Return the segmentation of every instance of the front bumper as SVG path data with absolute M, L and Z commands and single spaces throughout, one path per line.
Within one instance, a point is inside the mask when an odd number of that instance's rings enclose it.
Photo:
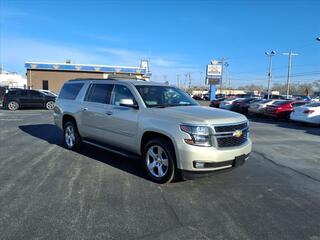
M 244 156 L 248 156 L 252 149 L 252 144 L 249 138 L 243 145 L 239 146 L 219 149 L 212 147 L 203 147 L 193 146 L 182 143 L 183 145 L 179 147 L 177 163 L 179 169 L 187 171 L 208 172 L 217 171 L 235 167 L 236 166 L 235 159 L 237 157 Z M 195 164 L 200 162 L 203 163 L 203 167 L 197 168 Z

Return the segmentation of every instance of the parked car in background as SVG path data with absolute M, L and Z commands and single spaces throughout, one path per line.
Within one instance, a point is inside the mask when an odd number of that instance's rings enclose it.
M 296 100 L 307 101 L 307 102 L 311 101 L 311 97 L 306 95 L 293 95 L 293 98 Z
M 276 101 L 280 101 L 281 100 L 269 99 L 262 99 L 262 100 L 255 102 L 251 102 L 249 105 L 248 110 L 248 114 L 256 115 L 260 115 L 264 114 L 264 111 L 267 106 L 272 104 Z
M 254 98 L 245 98 L 243 99 L 237 100 L 233 102 L 230 110 L 233 111 L 240 113 L 247 114 L 248 112 L 249 104 L 252 102 L 256 102 L 260 101 L 260 99 Z
M 39 91 L 45 94 L 56 97 L 58 96 L 58 94 L 49 90 L 38 89 L 37 91 Z
M 269 99 L 275 99 L 286 100 L 286 97 L 281 95 L 271 95 L 270 94 Z M 268 99 L 268 95 L 264 95 L 263 99 L 264 97 L 264 99 Z
M 314 102 L 298 107 L 294 108 L 290 115 L 290 119 L 294 121 L 298 121 L 303 122 L 314 124 L 319 124 L 320 126 L 320 102 Z
M 215 99 L 211 101 L 209 106 L 211 107 L 218 108 L 219 108 L 219 106 L 222 100 L 223 101 L 227 98 L 217 98 L 219 99 Z
M 263 113 L 267 116 L 279 119 L 289 119 L 290 117 L 290 115 L 294 108 L 295 107 L 301 106 L 306 104 L 308 103 L 304 101 L 288 100 L 285 100 L 281 101 L 275 101 L 272 105 L 268 105 Z
M 226 99 L 220 102 L 219 108 L 224 109 L 230 110 L 233 102 L 239 100 L 243 99 L 241 98 L 230 98 Z
M 10 89 L 4 96 L 3 100 L 3 104 L 4 108 L 6 108 L 12 111 L 14 111 L 18 109 L 26 107 L 31 108 L 45 108 L 49 110 L 53 109 L 55 105 L 55 101 L 56 97 L 48 95 L 36 90 L 18 89 L 14 90 Z

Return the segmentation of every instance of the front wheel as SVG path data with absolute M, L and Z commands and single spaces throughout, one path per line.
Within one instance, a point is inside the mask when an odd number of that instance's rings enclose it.
M 53 101 L 48 101 L 46 104 L 46 109 L 50 110 L 54 109 L 55 105 L 55 102 Z
M 147 173 L 150 178 L 154 181 L 158 183 L 168 183 L 172 181 L 175 175 L 176 169 L 174 149 L 171 145 L 167 139 L 158 138 L 149 141 L 144 148 L 143 155 L 144 165 Z
M 68 121 L 64 126 L 64 143 L 67 148 L 71 150 L 75 150 L 75 151 L 79 149 L 81 145 L 81 139 L 80 134 L 79 134 L 75 123 L 73 122 L 75 121 Z

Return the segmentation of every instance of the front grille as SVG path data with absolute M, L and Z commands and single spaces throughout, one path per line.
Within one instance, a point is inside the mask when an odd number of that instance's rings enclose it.
M 219 137 L 215 140 L 217 140 L 217 144 L 219 148 L 232 147 L 240 146 L 240 145 L 244 144 L 247 140 L 248 131 L 246 130 L 245 130 L 240 137 L 233 136 Z
M 215 128 L 215 132 L 217 133 L 226 132 L 233 132 L 237 130 L 242 130 L 248 127 L 248 125 L 245 121 L 245 123 L 243 123 L 235 125 L 232 125 L 218 126 L 213 127 Z

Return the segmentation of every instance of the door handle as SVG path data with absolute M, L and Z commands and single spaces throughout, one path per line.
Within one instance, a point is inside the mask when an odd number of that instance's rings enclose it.
M 107 111 L 106 114 L 110 116 L 111 115 L 114 113 L 111 111 Z
M 89 109 L 86 107 L 81 108 L 82 111 L 87 111 Z

